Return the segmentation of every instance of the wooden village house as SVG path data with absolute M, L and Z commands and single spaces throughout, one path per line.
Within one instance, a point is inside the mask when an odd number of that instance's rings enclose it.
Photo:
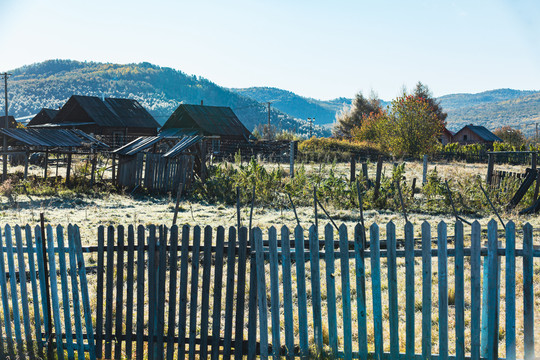
M 494 142 L 503 142 L 503 140 L 493 134 L 493 133 L 483 126 L 470 124 L 465 126 L 460 130 L 453 136 L 453 142 L 457 142 L 461 145 L 476 144 L 485 144 L 489 147 L 492 147 Z
M 56 115 L 58 114 L 59 110 L 53 109 L 44 108 L 30 120 L 27 125 L 29 127 L 35 126 L 36 125 L 51 124 Z
M 160 125 L 137 101 L 132 99 L 106 98 L 102 99 L 92 96 L 73 95 L 59 111 L 54 117 L 50 123 L 31 125 L 28 127 L 78 129 L 83 131 L 88 134 L 99 135 L 106 142 L 112 145 L 121 145 L 127 142 L 128 139 L 140 136 L 155 136 Z

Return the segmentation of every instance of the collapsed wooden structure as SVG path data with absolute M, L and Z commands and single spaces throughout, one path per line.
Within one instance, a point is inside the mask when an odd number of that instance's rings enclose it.
M 205 153 L 202 145 L 203 135 L 191 134 L 176 138 L 170 138 L 162 136 L 148 137 L 141 137 L 112 152 L 119 157 L 117 176 L 116 180 L 118 185 L 134 189 L 140 187 L 155 192 L 168 192 L 189 187 L 192 183 L 194 170 L 204 179 L 205 175 Z

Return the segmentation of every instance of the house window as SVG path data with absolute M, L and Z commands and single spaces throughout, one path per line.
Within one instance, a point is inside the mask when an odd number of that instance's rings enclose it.
M 463 135 L 463 141 L 467 141 L 467 135 Z

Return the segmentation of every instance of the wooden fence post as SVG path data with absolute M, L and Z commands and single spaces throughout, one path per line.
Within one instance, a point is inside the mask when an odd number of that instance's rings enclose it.
M 366 185 L 369 190 L 371 184 L 370 183 L 368 176 L 368 166 L 366 162 L 363 162 L 362 165 L 362 172 L 364 180 L 366 181 Z
M 487 184 L 491 184 L 492 177 L 493 173 L 494 165 L 494 157 L 493 153 L 488 153 L 488 165 L 486 178 L 486 182 Z
M 423 155 L 423 171 L 422 184 L 424 184 L 427 182 L 427 178 L 428 160 L 428 155 Z
M 377 163 L 376 172 L 376 177 L 374 193 L 374 197 L 375 199 L 378 197 L 380 185 L 382 169 L 383 162 L 382 157 L 383 156 L 379 155 Z
M 295 152 L 295 141 L 291 141 L 290 144 L 290 177 L 293 178 L 294 178 L 294 170 Z

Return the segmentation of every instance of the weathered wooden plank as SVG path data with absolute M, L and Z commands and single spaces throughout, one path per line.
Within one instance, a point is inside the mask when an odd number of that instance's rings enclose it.
M 432 311 L 431 292 L 432 277 L 431 248 L 431 228 L 428 222 L 424 222 L 422 225 L 422 275 L 423 273 L 422 302 L 422 357 L 426 359 L 431 357 L 431 348 L 432 344 L 431 339 L 431 322 L 432 324 L 431 315 Z
M 79 287 L 78 283 L 77 264 L 75 241 L 74 237 L 75 237 L 73 226 L 69 224 L 68 229 L 68 238 L 69 268 L 69 272 L 71 283 L 73 302 L 73 315 L 75 327 L 78 360 L 85 360 L 84 345 L 82 323 L 82 314 L 80 304 Z
M 524 360 L 531 360 L 535 358 L 534 339 L 534 295 L 533 272 L 533 237 L 532 226 L 528 223 L 524 226 L 523 251 L 523 281 L 524 321 Z
M 383 340 L 382 317 L 382 305 L 381 282 L 380 255 L 380 246 L 379 229 L 378 225 L 373 224 L 370 229 L 370 241 L 371 263 L 371 269 L 373 308 L 374 330 L 375 354 L 376 358 L 382 359 L 383 353 Z
M 388 255 L 387 260 L 388 282 L 389 310 L 390 318 L 389 316 L 390 330 L 390 358 L 393 360 L 397 360 L 399 357 L 399 325 L 398 302 L 397 277 L 396 236 L 395 226 L 391 221 L 387 226 L 387 243 Z
M 246 277 L 247 255 L 247 228 L 241 227 L 239 233 L 238 266 L 237 289 L 236 321 L 235 338 L 235 359 L 241 358 L 243 355 L 244 327 L 244 318 L 245 312 L 244 308 L 245 302 Z
M 41 230 L 40 226 L 36 225 L 34 229 L 34 234 L 36 252 L 39 276 L 39 281 L 41 304 L 45 304 L 41 307 L 43 315 L 43 324 L 45 340 L 39 342 L 43 345 L 50 335 L 50 329 L 48 321 L 49 317 L 49 312 L 47 304 L 46 274 L 44 270 L 45 266 Z M 41 336 L 37 339 L 44 340 Z
M 330 224 L 325 225 L 325 252 L 326 274 L 327 300 L 328 321 L 329 343 L 333 356 L 337 358 L 338 352 L 337 318 L 336 303 L 335 269 L 334 240 L 334 227 Z
M 145 253 L 144 249 L 145 243 L 145 229 L 143 225 L 139 225 L 137 229 L 137 310 L 136 329 L 137 327 L 136 346 L 136 359 L 140 360 L 144 358 L 144 345 L 143 338 L 144 334 L 145 308 Z
M 212 259 L 211 246 L 212 248 L 212 229 L 210 226 L 205 226 L 204 232 L 203 268 L 202 299 L 201 309 L 200 342 L 200 357 L 203 359 L 207 359 L 208 353 L 208 337 L 209 301 Z
M 323 343 L 322 312 L 321 286 L 320 281 L 320 269 L 318 228 L 312 225 L 309 232 L 310 242 L 310 256 L 311 272 L 312 294 L 313 319 L 314 325 L 314 332 L 315 344 L 317 352 L 320 353 L 323 351 Z
M 127 247 L 127 267 L 126 272 L 127 274 L 126 289 L 126 344 L 125 357 L 129 360 L 132 358 L 133 328 L 134 290 L 134 269 L 135 247 L 135 239 L 134 228 L 133 224 L 128 226 Z
M 253 231 L 254 240 L 256 248 L 257 272 L 257 284 L 258 294 L 259 312 L 260 318 L 259 322 L 260 340 L 260 359 L 268 359 L 268 332 L 267 305 L 265 261 L 264 259 L 262 233 L 259 228 L 255 228 Z
M 187 305 L 188 273 L 189 246 L 190 236 L 190 226 L 184 225 L 182 229 L 182 240 L 180 262 L 180 287 L 179 291 L 180 297 L 179 301 L 178 342 L 178 359 L 183 359 L 185 356 L 186 334 Z
M 81 242 L 80 231 L 78 226 L 74 226 L 75 238 L 74 236 L 75 241 L 78 269 L 79 279 L 84 312 L 86 327 L 88 342 L 88 353 L 91 360 L 96 360 L 94 333 L 92 321 L 92 314 L 90 306 L 90 300 L 88 288 L 88 283 L 86 273 L 86 269 Z
M 20 319 L 19 308 L 19 302 L 17 292 L 17 285 L 15 268 L 14 255 L 12 236 L 11 228 L 8 224 L 5 227 L 5 239 L 7 251 L 7 255 L 9 274 L 9 278 L 11 293 L 11 297 L 12 305 L 11 309 L 14 326 L 16 342 L 18 346 L 22 346 L 22 339 Z M 11 314 L 8 313 L 8 319 L 10 318 Z
M 32 296 L 34 308 L 34 316 L 35 338 L 37 342 L 38 349 L 41 353 L 42 349 L 41 323 L 40 310 L 40 303 L 44 303 L 43 300 L 39 301 L 39 293 L 37 283 L 36 269 L 35 262 L 35 248 L 32 241 L 32 230 L 30 226 L 26 224 L 25 230 L 26 242 L 28 250 L 28 261 L 30 274 L 30 278 L 32 287 Z M 0 327 L 0 333 L 1 331 L 1 325 Z
M 227 256 L 227 269 L 226 284 L 225 307 L 224 339 L 223 352 L 223 359 L 229 359 L 231 355 L 232 337 L 234 297 L 235 254 L 236 240 L 236 229 L 230 228 L 229 234 Z
M 498 266 L 498 254 L 497 256 L 498 245 L 497 224 L 495 220 L 491 220 L 488 224 L 488 265 L 489 269 L 488 278 L 483 281 L 488 281 L 488 358 L 498 360 L 498 354 L 499 330 L 498 323 L 499 310 L 498 301 L 498 279 L 499 275 Z
M 16 225 L 14 229 L 15 231 L 15 238 L 16 242 L 17 254 L 19 276 L 19 280 L 21 292 L 21 304 L 23 316 L 23 322 L 25 334 L 25 340 L 28 347 L 32 348 L 33 344 L 30 323 L 30 318 L 28 300 L 27 278 L 22 238 L 20 226 Z
M 61 289 L 63 302 L 62 304 L 64 312 L 64 327 L 66 331 L 66 348 L 69 360 L 74 360 L 73 337 L 73 333 L 71 324 L 70 305 L 70 300 L 68 292 L 67 267 L 66 264 L 64 239 L 63 228 L 57 226 L 57 233 L 58 255 L 59 267 L 61 282 Z
M 169 304 L 167 342 L 167 360 L 172 360 L 174 356 L 175 344 L 176 307 L 177 285 L 178 245 L 178 227 L 174 224 L 171 228 L 170 243 L 169 268 L 170 273 L 169 282 Z
M 365 272 L 364 234 L 365 234 L 363 226 L 360 224 L 355 225 L 355 252 L 356 274 L 357 307 L 358 319 L 358 330 L 359 352 L 359 359 L 366 360 L 368 352 L 367 347 L 367 318 Z M 334 298 L 333 302 L 335 308 L 335 289 L 333 294 Z M 332 246 L 332 244 L 325 243 L 328 246 Z M 330 292 L 326 295 L 329 296 Z M 337 342 L 336 344 L 336 350 L 337 348 Z
M 214 293 L 212 325 L 212 345 L 211 360 L 218 360 L 219 356 L 220 346 L 221 322 L 221 315 L 222 287 L 224 256 L 224 240 L 225 232 L 224 228 L 221 226 L 217 228 L 216 241 L 214 282 Z
M 191 288 L 190 307 L 189 340 L 189 360 L 195 360 L 197 325 L 197 315 L 199 272 L 200 247 L 201 229 L 199 226 L 195 226 L 193 233 L 192 259 L 191 278 Z
M 105 270 L 104 261 L 104 251 L 105 243 L 104 226 L 98 226 L 98 241 L 97 264 L 97 274 L 96 297 L 96 356 L 101 360 L 103 352 L 103 300 L 104 278 L 104 268 Z
M 480 355 L 483 359 L 488 357 L 488 278 L 489 272 L 488 257 L 484 257 L 482 265 L 482 294 L 481 317 L 480 342 Z
M 307 304 L 305 269 L 304 240 L 303 228 L 298 225 L 295 229 L 295 244 L 296 266 L 298 309 L 299 332 L 300 346 L 300 354 L 303 359 L 309 356 L 308 331 Z M 257 274 L 257 280 L 261 278 L 261 274 Z M 259 272 L 259 266 L 256 272 Z M 261 349 L 263 345 L 261 340 Z M 260 292 L 258 296 L 262 296 Z
M 3 316 L 5 329 L 5 333 L 9 346 L 12 346 L 12 335 L 11 320 L 10 322 L 11 315 L 9 307 L 8 298 L 8 294 L 6 276 L 6 271 L 4 254 L 3 247 L 3 237 L 0 233 L 0 289 L 2 294 Z
M 291 268 L 292 261 L 290 247 L 290 231 L 286 226 L 282 226 L 281 231 L 282 257 L 283 290 L 284 312 L 285 342 L 287 359 L 294 359 L 294 324 L 293 312 L 292 291 Z
M 441 221 L 438 225 L 438 285 L 439 319 L 439 359 L 444 360 L 448 360 L 448 282 L 447 237 L 447 224 Z
M 156 337 L 155 339 L 158 318 L 156 309 L 157 301 L 158 271 L 157 267 L 159 263 L 158 258 L 156 228 L 155 224 L 148 227 L 148 295 L 148 359 L 151 360 L 155 358 L 155 345 Z
M 454 273 L 455 277 L 455 322 L 456 344 L 456 360 L 462 360 L 465 358 L 465 332 L 464 313 L 465 309 L 464 304 L 464 262 L 463 225 L 461 221 L 457 221 L 455 225 L 455 269 Z
M 405 226 L 405 259 L 406 275 L 405 274 L 406 293 L 406 360 L 413 360 L 415 353 L 415 275 L 414 243 L 414 228 L 412 223 L 407 222 Z
M 481 261 L 480 253 L 481 229 L 479 221 L 475 221 L 472 225 L 471 236 L 471 360 L 480 360 L 480 325 L 481 287 L 480 283 L 481 279 L 480 271 Z
M 54 248 L 53 228 L 49 225 L 46 227 L 47 233 L 47 247 L 49 267 L 50 281 L 51 301 L 54 323 L 56 337 L 57 355 L 60 359 L 64 359 L 62 335 L 62 328 L 61 323 L 58 290 L 55 255 Z
M 120 224 L 117 229 L 117 245 L 116 278 L 116 308 L 115 331 L 115 349 L 114 354 L 116 360 L 122 357 L 123 323 L 124 323 L 123 314 L 124 307 L 125 305 L 123 299 L 124 269 L 124 227 Z
M 156 339 L 155 352 L 155 358 L 160 360 L 164 359 L 164 338 L 165 316 L 165 297 L 167 262 L 167 252 L 168 228 L 164 226 L 159 226 L 159 245 L 157 257 L 158 265 L 158 272 L 156 301 L 157 314 L 155 332 Z
M 505 329 L 506 335 L 506 360 L 516 360 L 516 301 L 515 264 L 515 225 L 513 221 L 509 221 L 506 226 L 506 247 L 505 251 L 506 265 L 505 269 L 506 277 L 505 291 L 506 307 L 505 311 L 506 315 Z
M 112 355 L 112 342 L 113 320 L 113 301 L 114 279 L 114 228 L 112 225 L 107 228 L 107 247 L 106 252 L 107 256 L 106 273 L 105 319 L 105 335 L 104 339 L 105 343 L 105 359 L 111 359 Z
M 281 348 L 280 337 L 280 326 L 279 313 L 280 309 L 279 292 L 279 283 L 277 239 L 277 233 L 275 227 L 269 227 L 269 248 L 270 270 L 270 279 L 271 301 L 271 313 L 272 335 L 272 353 L 275 360 L 279 359 L 280 355 L 279 353 Z

